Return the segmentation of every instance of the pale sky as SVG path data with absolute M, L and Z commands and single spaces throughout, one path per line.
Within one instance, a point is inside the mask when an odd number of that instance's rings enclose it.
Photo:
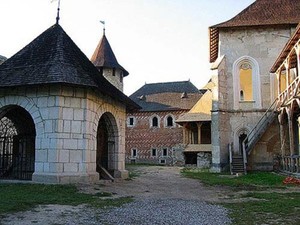
M 206 84 L 210 77 L 208 54 L 208 27 L 230 19 L 255 0 L 61 0 L 60 24 L 66 32 L 84 53 L 90 59 L 102 35 L 102 25 L 99 21 L 104 20 L 106 24 L 106 35 L 116 56 L 119 63 L 130 72 L 124 80 L 124 91 L 128 96 L 146 83 L 181 81 L 190 80 L 196 87 L 201 88 Z M 36 37 L 55 23 L 57 1 L 45 0 L 0 0 L 0 19 L 1 23 L 0 42 L 0 54 L 8 58 L 15 54 L 29 43 Z

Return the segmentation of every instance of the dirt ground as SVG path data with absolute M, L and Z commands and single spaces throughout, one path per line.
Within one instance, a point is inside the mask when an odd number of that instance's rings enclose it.
M 102 181 L 98 184 L 88 185 L 78 185 L 80 191 L 87 193 L 108 192 L 113 193 L 113 197 L 133 196 L 136 200 L 143 199 L 171 199 L 194 200 L 215 203 L 222 201 L 222 199 L 226 199 L 226 190 L 216 187 L 204 187 L 199 181 L 183 177 L 179 174 L 181 168 L 177 167 L 153 166 L 131 166 L 132 173 L 136 175 L 133 179 L 111 182 L 106 182 Z M 93 222 L 93 218 L 97 212 L 93 212 L 91 208 L 86 207 L 83 205 L 78 206 L 48 205 L 42 205 L 28 211 L 14 214 L 8 215 L 0 222 L 1 225 L 10 225 L 39 224 L 43 225 L 66 224 L 98 224 L 97 222 Z M 78 223 L 69 221 L 76 221 L 78 216 Z M 88 223 L 83 222 L 88 220 Z
M 142 198 L 154 198 L 158 199 L 169 198 L 177 198 L 191 200 L 201 200 L 209 202 L 217 202 L 226 197 L 226 191 L 223 189 L 215 187 L 205 187 L 197 180 L 186 178 L 180 175 L 180 170 L 183 168 L 177 167 L 155 166 L 133 166 L 129 168 L 132 173 L 137 175 L 131 180 L 111 182 L 105 182 L 100 191 L 113 193 L 115 197 L 119 197 L 132 196 L 137 199 Z M 88 193 L 94 193 L 95 191 L 94 187 L 89 185 L 81 185 L 80 187 L 81 191 Z

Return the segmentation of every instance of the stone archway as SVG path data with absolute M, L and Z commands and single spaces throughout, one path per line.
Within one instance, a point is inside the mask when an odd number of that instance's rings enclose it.
M 101 117 L 98 124 L 97 133 L 97 141 L 96 164 L 96 171 L 100 174 L 100 178 L 106 178 L 109 174 L 113 176 L 116 169 L 117 156 L 118 156 L 117 152 L 118 146 L 118 130 L 115 118 L 111 113 L 105 112 Z
M 35 145 L 36 131 L 34 122 L 30 114 L 26 110 L 19 106 L 11 105 L 12 106 L 7 106 L 0 109 L 0 179 L 7 179 L 30 180 L 32 179 L 32 175 L 34 171 L 35 155 Z

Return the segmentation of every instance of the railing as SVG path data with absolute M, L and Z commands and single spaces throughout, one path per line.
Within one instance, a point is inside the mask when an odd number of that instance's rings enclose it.
M 271 105 L 266 111 L 255 126 L 250 132 L 247 137 L 242 143 L 243 149 L 243 155 L 245 170 L 246 172 L 247 155 L 249 155 L 254 146 L 267 128 L 268 125 L 272 122 L 275 117 L 275 113 L 279 107 L 280 107 L 299 93 L 300 89 L 300 77 L 296 77 L 293 81 L 274 101 Z M 282 161 L 282 165 L 283 169 L 288 171 L 293 170 L 297 170 L 299 173 L 299 157 L 284 157 Z
M 275 116 L 275 111 L 277 106 L 278 98 L 276 98 L 272 104 L 266 111 L 260 119 L 252 130 L 248 134 L 246 139 L 244 139 L 243 144 L 243 156 L 244 158 L 248 155 L 247 154 L 249 155 L 253 147 L 261 136 L 263 132 L 267 127 L 268 124 L 273 121 L 273 120 Z M 247 162 L 247 159 L 243 159 L 246 160 Z
M 232 161 L 233 151 L 232 153 L 233 149 L 233 143 L 229 143 L 231 144 L 228 144 L 229 157 L 230 173 L 233 174 L 232 171 Z
M 282 157 L 281 168 L 284 171 L 290 173 L 300 173 L 300 156 L 296 155 L 298 156 L 294 155 L 296 156 L 284 156 Z
M 243 152 L 243 161 L 244 169 L 244 173 L 247 174 L 247 167 L 246 169 L 247 163 L 247 158 L 246 151 L 245 142 L 242 143 L 243 147 L 242 146 L 243 150 L 242 148 Z
M 284 104 L 286 100 L 289 100 L 298 94 L 299 91 L 300 77 L 296 77 L 293 81 L 278 97 L 278 99 L 277 108 L 283 104 Z

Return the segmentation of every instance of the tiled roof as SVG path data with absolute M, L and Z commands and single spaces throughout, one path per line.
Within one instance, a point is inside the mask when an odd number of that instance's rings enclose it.
M 175 110 L 186 109 L 188 110 L 198 101 L 202 94 L 199 91 L 190 81 L 185 81 L 181 82 L 174 82 L 158 83 L 146 84 L 130 96 L 130 98 L 142 107 L 142 111 L 162 111 Z
M 300 20 L 300 0 L 256 0 L 255 2 L 242 11 L 237 15 L 231 19 L 225 22 L 209 27 L 210 39 L 210 62 L 214 62 L 218 56 L 219 29 L 222 29 L 242 27 L 265 26 L 291 25 L 296 26 Z
M 103 36 L 98 45 L 92 56 L 91 60 L 93 64 L 97 67 L 116 68 L 123 70 L 123 76 L 127 76 L 129 74 L 118 62 L 108 41 L 104 33 Z
M 124 102 L 129 110 L 139 107 L 125 95 L 111 84 L 101 75 L 97 69 L 81 51 L 66 33 L 59 24 L 55 24 L 45 31 L 20 51 L 0 65 L 0 87 L 9 87 L 35 85 L 46 84 L 63 84 L 84 86 L 91 87 L 117 100 Z

